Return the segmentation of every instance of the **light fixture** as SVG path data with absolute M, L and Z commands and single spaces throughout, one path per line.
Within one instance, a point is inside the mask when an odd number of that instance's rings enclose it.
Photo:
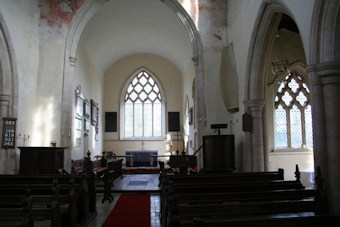
M 274 75 L 274 79 L 273 82 L 279 78 L 281 79 L 277 82 L 280 83 L 281 80 L 289 74 L 290 74 L 290 70 L 288 68 L 288 61 L 285 56 L 284 51 L 281 44 L 280 35 L 278 34 L 277 33 L 276 38 L 274 44 L 273 55 L 272 70 L 272 74 Z

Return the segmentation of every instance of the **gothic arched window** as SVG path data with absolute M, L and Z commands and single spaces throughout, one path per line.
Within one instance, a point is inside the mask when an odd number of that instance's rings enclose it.
M 281 148 L 285 147 L 292 148 L 313 147 L 312 113 L 310 102 L 310 91 L 303 77 L 294 71 L 278 82 L 278 87 L 276 91 L 275 102 L 275 148 Z
M 124 96 L 124 107 L 122 112 L 123 114 L 123 138 L 155 138 L 163 136 L 164 106 L 163 108 L 164 99 L 161 94 L 161 91 L 159 86 L 153 77 L 149 73 L 144 70 L 142 70 L 135 76 L 127 86 Z

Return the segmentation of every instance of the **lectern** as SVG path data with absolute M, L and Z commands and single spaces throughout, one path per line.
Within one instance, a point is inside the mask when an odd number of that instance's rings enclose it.
M 20 161 L 19 174 L 56 174 L 58 169 L 64 168 L 64 151 L 65 147 L 18 147 L 20 150 Z

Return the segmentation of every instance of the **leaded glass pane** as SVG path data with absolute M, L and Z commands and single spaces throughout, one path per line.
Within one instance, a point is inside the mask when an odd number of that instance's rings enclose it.
M 149 95 L 149 97 L 151 101 L 155 101 L 156 97 L 157 99 L 157 94 L 155 92 L 151 92 Z
M 144 74 L 140 79 L 140 81 L 139 79 L 140 83 L 144 86 L 147 82 L 147 80 Z
M 136 84 L 138 85 L 134 88 L 135 90 L 136 91 L 138 92 L 136 93 L 140 93 L 142 91 L 143 87 L 139 84 Z
M 311 105 L 308 105 L 304 112 L 305 114 L 305 121 L 306 139 L 306 146 L 309 147 L 313 147 L 313 136 L 312 119 L 312 114 Z
M 282 99 L 287 106 L 290 106 L 291 102 L 293 99 L 291 95 L 286 91 L 282 97 Z
M 142 108 L 142 104 L 140 103 L 135 103 L 134 106 L 134 134 L 136 137 L 140 137 L 143 136 L 143 121 Z
M 278 91 L 280 94 L 285 86 L 285 82 L 283 81 L 284 82 L 280 82 L 280 85 L 278 89 Z
M 301 106 L 305 106 L 306 102 L 307 102 L 307 98 L 304 94 L 304 93 L 300 91 L 298 97 L 297 95 L 296 99 L 300 104 Z
M 293 78 L 288 85 L 293 92 L 296 93 L 299 87 L 299 84 L 297 83 L 296 82 Z
M 308 86 L 304 83 L 303 84 L 304 89 L 305 88 L 308 93 L 310 93 Z
M 132 85 L 135 86 L 138 82 L 138 78 L 137 77 L 132 81 Z
M 131 102 L 132 100 L 133 102 L 136 101 L 136 100 L 138 96 L 135 92 L 132 92 L 130 95 Z
M 276 146 L 279 147 L 286 147 L 288 146 L 287 139 L 287 127 L 286 112 L 282 107 L 280 104 L 277 109 L 275 111 L 275 130 Z
M 152 89 L 151 85 L 149 84 L 147 84 L 144 89 L 146 93 L 149 93 Z
M 125 117 L 124 115 L 125 122 L 124 126 L 125 126 L 124 130 L 125 134 L 126 137 L 130 137 L 133 136 L 133 104 L 131 103 L 125 103 Z
M 133 87 L 134 86 L 130 85 L 127 90 L 128 94 L 129 93 L 133 90 Z
M 153 85 L 155 84 L 154 80 L 150 77 L 149 78 L 149 82 L 152 86 Z
M 140 93 L 139 97 L 142 102 L 144 102 L 146 100 L 147 96 L 147 95 L 144 91 Z
M 301 112 L 297 107 L 295 104 L 292 109 L 290 111 L 290 119 L 291 137 L 291 147 L 296 148 L 297 148 L 301 147 L 302 143 L 302 133 L 301 116 Z
M 154 116 L 154 120 L 153 124 L 154 128 L 153 127 L 154 132 L 154 136 L 161 136 L 162 121 L 161 118 L 162 114 L 161 116 L 162 111 L 161 108 L 161 103 L 154 103 L 154 113 L 153 111 Z
M 144 136 L 147 137 L 151 137 L 152 135 L 152 103 L 144 103 Z

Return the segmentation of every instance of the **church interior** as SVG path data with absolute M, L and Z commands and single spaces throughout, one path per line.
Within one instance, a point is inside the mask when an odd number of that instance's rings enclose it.
M 116 222 L 104 220 L 125 197 L 124 184 L 131 186 L 130 193 L 151 195 L 151 217 L 146 226 L 274 226 L 329 226 L 340 221 L 340 58 L 340 0 L 334 0 L 40 0 L 0 0 L 0 224 L 20 223 L 24 226 L 44 226 L 45 220 L 52 226 L 110 226 Z M 130 204 L 129 210 L 140 202 L 124 202 Z M 151 189 L 142 188 L 143 183 L 152 185 Z

